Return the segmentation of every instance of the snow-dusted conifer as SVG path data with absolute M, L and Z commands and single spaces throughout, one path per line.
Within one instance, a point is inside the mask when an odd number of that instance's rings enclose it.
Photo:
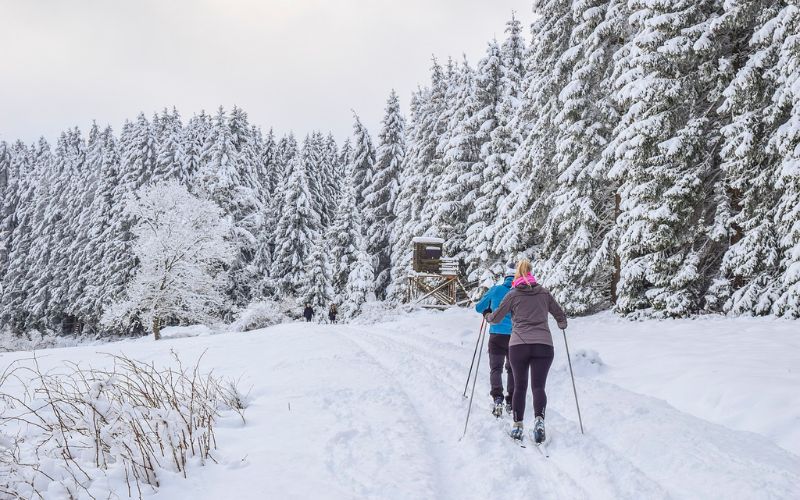
M 346 175 L 333 222 L 327 232 L 327 239 L 331 253 L 332 275 L 332 284 L 336 293 L 341 296 L 347 283 L 349 273 L 353 266 L 355 257 L 357 253 L 359 241 L 362 237 L 361 213 L 357 206 L 353 176 Z
M 546 195 L 550 209 L 541 231 L 542 237 L 541 261 L 544 283 L 570 314 L 581 314 L 593 310 L 612 300 L 613 248 L 605 236 L 613 223 L 615 215 L 615 195 L 612 184 L 599 174 L 598 160 L 619 117 L 611 100 L 611 82 L 607 75 L 624 34 L 625 9 L 618 1 L 590 0 L 572 4 L 572 14 L 575 24 L 570 39 L 570 49 L 563 54 L 559 64 L 571 68 L 568 81 L 559 95 L 560 109 L 555 121 L 558 128 L 556 153 L 553 160 L 557 177 L 553 192 Z
M 481 177 L 476 164 L 479 160 L 479 146 L 476 139 L 476 122 L 470 119 L 475 112 L 476 101 L 474 79 L 474 72 L 464 57 L 462 64 L 453 70 L 453 75 L 448 84 L 446 96 L 447 106 L 443 117 L 446 121 L 445 131 L 439 138 L 437 153 L 442 164 L 441 175 L 430 196 L 430 213 L 432 227 L 436 228 L 436 233 L 447 241 L 449 255 L 463 259 L 469 251 L 464 245 L 468 213 L 472 211 L 475 196 Z
M 313 246 L 313 250 L 309 253 L 305 266 L 305 281 L 301 287 L 299 294 L 298 301 L 303 304 L 311 304 L 316 310 L 322 310 L 330 304 L 335 295 L 331 282 L 333 272 L 330 260 L 330 249 L 325 238 L 321 237 L 322 233 L 319 234 Z
M 468 224 L 465 245 L 469 248 L 470 268 L 474 270 L 498 260 L 492 249 L 497 215 L 497 206 L 506 196 L 503 180 L 510 167 L 510 157 L 518 140 L 510 124 L 514 108 L 511 98 L 503 100 L 504 89 L 503 84 L 504 71 L 498 44 L 494 40 L 489 44 L 485 57 L 479 62 L 476 75 L 475 112 L 470 118 L 474 123 L 476 145 L 479 149 L 479 162 L 475 167 L 482 173 L 473 208 L 467 220 Z M 502 108 L 504 116 L 502 128 L 498 130 L 500 112 L 503 101 L 507 106 Z
M 184 135 L 183 126 L 178 112 L 174 107 L 171 113 L 164 109 L 159 119 L 160 131 L 156 146 L 156 157 L 154 177 L 158 179 L 169 179 L 176 178 L 184 182 L 189 178 L 186 169 L 187 162 L 184 143 Z
M 564 68 L 560 63 L 561 56 L 568 48 L 573 25 L 571 10 L 572 1 L 566 0 L 544 0 L 534 4 L 534 12 L 540 16 L 531 27 L 532 38 L 525 59 L 525 72 L 517 115 L 514 120 L 516 132 L 522 136 L 523 141 L 515 153 L 504 183 L 510 194 L 497 208 L 496 217 L 497 232 L 494 237 L 493 252 L 498 255 L 518 256 L 526 254 L 536 260 L 536 247 L 541 244 L 540 231 L 548 211 L 545 194 L 551 192 L 556 177 L 552 160 L 555 155 L 557 128 L 555 118 L 559 110 L 558 96 L 564 86 L 570 68 Z
M 352 318 L 359 314 L 364 303 L 375 300 L 375 277 L 373 269 L 372 259 L 368 253 L 366 239 L 360 236 L 356 242 L 356 249 L 355 253 L 352 257 L 353 261 L 341 299 L 342 305 L 340 309 L 344 318 Z
M 287 172 L 289 176 L 282 190 L 280 214 L 275 231 L 275 249 L 270 273 L 282 293 L 293 295 L 299 294 L 305 281 L 304 267 L 316 239 L 316 231 L 319 226 L 319 216 L 313 207 L 306 168 L 301 155 L 295 155 L 290 161 Z
M 201 167 L 204 147 L 208 139 L 211 127 L 210 118 L 204 111 L 199 114 L 192 117 L 183 129 L 183 135 L 181 143 L 184 151 L 183 159 L 184 163 L 181 167 L 180 174 L 176 177 L 185 183 L 193 182 Z
M 631 313 L 644 309 L 657 316 L 676 317 L 693 313 L 701 309 L 705 283 L 703 271 L 710 247 L 705 244 L 710 221 L 704 207 L 716 176 L 714 161 L 710 154 L 717 139 L 713 112 L 718 95 L 715 66 L 718 55 L 708 50 L 713 44 L 703 39 L 702 34 L 716 4 L 712 1 L 692 2 L 678 1 L 658 3 L 641 0 L 632 0 L 628 6 L 637 13 L 630 18 L 637 33 L 624 48 L 625 55 L 619 62 L 613 77 L 623 85 L 617 90 L 617 100 L 624 113 L 605 154 L 613 164 L 608 171 L 611 179 L 620 183 L 621 213 L 617 220 L 618 253 L 621 265 L 616 308 L 621 313 Z M 706 109 L 705 113 L 687 113 L 691 109 Z
M 351 170 L 354 180 L 354 184 L 356 192 L 356 200 L 357 204 L 360 208 L 364 208 L 364 197 L 372 180 L 375 160 L 375 153 L 369 133 L 360 120 L 359 116 L 354 114 Z
M 376 154 L 377 158 L 371 180 L 364 194 L 365 214 L 365 235 L 367 239 L 367 250 L 376 264 L 375 273 L 376 279 L 375 288 L 379 298 L 383 298 L 390 279 L 391 260 L 389 231 L 395 220 L 394 206 L 399 189 L 398 178 L 401 166 L 405 156 L 404 119 L 401 112 L 397 94 L 392 90 L 386 106 Z

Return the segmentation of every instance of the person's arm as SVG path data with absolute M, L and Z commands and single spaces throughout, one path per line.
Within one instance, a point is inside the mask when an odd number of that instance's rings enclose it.
M 550 313 L 556 320 L 558 327 L 563 330 L 567 328 L 567 319 L 566 315 L 561 307 L 555 300 L 548 291 L 548 308 Z
M 487 309 L 490 308 L 491 301 L 492 289 L 489 289 L 475 306 L 475 311 L 481 314 Z
M 513 290 L 511 292 L 507 293 L 496 310 L 493 311 L 485 317 L 488 323 L 495 324 L 501 322 L 504 317 L 511 311 L 512 301 L 515 294 Z

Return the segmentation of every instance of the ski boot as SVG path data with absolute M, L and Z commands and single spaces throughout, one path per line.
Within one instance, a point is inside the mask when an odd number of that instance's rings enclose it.
M 545 442 L 546 436 L 545 431 L 544 418 L 541 416 L 537 416 L 535 420 L 534 428 L 533 433 L 534 441 L 538 444 Z
M 492 410 L 492 414 L 497 418 L 501 418 L 503 414 L 503 397 L 499 396 L 494 398 L 494 404 Z
M 507 414 L 511 415 L 512 413 L 512 405 L 511 401 L 507 401 L 505 405 L 505 410 Z
M 523 427 L 523 421 L 514 422 L 509 432 L 509 436 L 514 440 L 520 443 L 522 442 L 524 434 Z

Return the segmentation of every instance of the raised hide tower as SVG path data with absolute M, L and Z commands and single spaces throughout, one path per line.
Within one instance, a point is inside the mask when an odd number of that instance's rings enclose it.
M 413 253 L 412 266 L 413 270 L 408 277 L 409 282 L 407 302 L 419 304 L 424 307 L 443 308 L 459 304 L 460 301 L 466 300 L 467 293 L 459 278 L 459 265 L 457 259 L 444 257 L 444 239 L 429 237 L 417 237 L 412 239 Z

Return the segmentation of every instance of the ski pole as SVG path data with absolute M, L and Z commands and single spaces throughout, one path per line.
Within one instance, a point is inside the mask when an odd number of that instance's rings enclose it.
M 479 331 L 478 339 L 476 341 L 476 345 L 469 371 L 465 386 L 463 393 L 463 398 L 466 399 L 467 397 L 467 390 L 472 373 L 477 353 L 478 349 L 478 345 L 480 342 L 481 337 L 483 333 L 484 328 L 486 321 L 484 316 Z
M 581 415 L 579 406 L 577 393 L 575 383 L 568 346 L 565 330 L 562 328 L 562 332 L 565 344 L 566 352 L 568 360 L 573 389 L 579 421 L 580 429 L 582 434 L 584 434 Z
M 469 419 L 473 400 L 480 363 L 482 355 L 482 348 L 478 352 L 477 363 L 474 372 L 472 389 L 469 402 L 467 415 L 465 422 L 464 431 L 459 441 L 461 441 L 466 434 Z M 484 325 L 481 331 L 478 344 L 482 347 L 485 336 L 486 329 Z

